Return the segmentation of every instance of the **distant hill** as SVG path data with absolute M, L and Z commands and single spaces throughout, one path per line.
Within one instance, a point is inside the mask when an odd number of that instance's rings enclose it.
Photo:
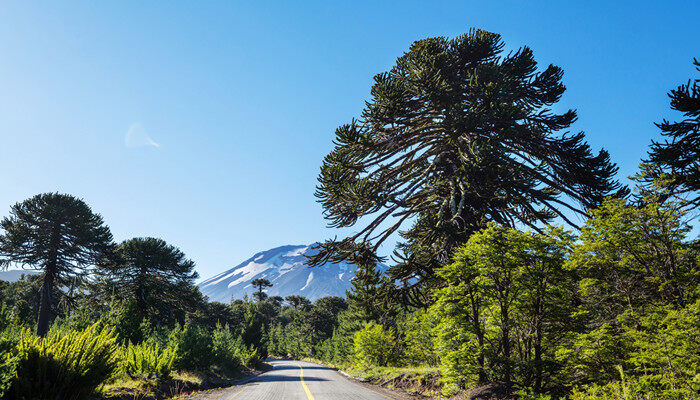
M 286 245 L 257 253 L 242 263 L 230 269 L 204 281 L 198 285 L 203 294 L 208 296 L 210 300 L 228 303 L 232 298 L 241 299 L 247 294 L 250 298 L 255 290 L 251 284 L 252 280 L 258 278 L 266 278 L 274 285 L 265 292 L 270 296 L 276 296 L 301 295 L 313 301 L 319 298 L 327 296 L 336 296 L 345 297 L 345 291 L 351 288 L 350 280 L 354 278 L 357 267 L 348 263 L 328 264 L 318 267 L 311 268 L 304 264 L 307 256 L 313 254 L 312 245 Z M 381 265 L 380 269 L 385 270 L 386 266 Z
M 40 272 L 36 270 L 0 270 L 0 280 L 13 282 L 19 280 L 22 275 L 32 275 Z

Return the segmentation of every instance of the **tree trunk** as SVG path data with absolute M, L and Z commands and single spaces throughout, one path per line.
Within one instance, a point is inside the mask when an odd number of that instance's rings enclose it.
M 479 365 L 478 378 L 480 384 L 486 383 L 487 379 L 485 371 L 484 341 L 484 334 L 481 328 L 480 322 L 479 307 L 478 303 L 473 292 L 470 293 L 472 309 L 472 316 L 474 331 L 477 337 L 479 346 L 479 354 L 477 360 Z
M 542 328 L 541 319 L 538 315 L 536 323 L 536 332 L 535 349 L 534 347 L 535 355 L 535 382 L 534 389 L 536 393 L 541 393 L 542 379 L 542 343 Z
M 49 322 L 51 318 L 51 305 L 52 301 L 51 297 L 54 283 L 54 272 L 48 268 L 44 274 L 42 286 L 41 295 L 37 325 L 37 335 L 44 338 L 48 332 L 49 326 Z
M 510 358 L 511 354 L 509 335 L 510 329 L 510 324 L 508 310 L 507 306 L 502 305 L 501 311 L 502 315 L 502 339 L 503 351 L 505 362 L 504 379 L 507 384 L 510 384 L 511 380 L 511 362 Z
M 60 240 L 60 224 L 53 224 L 49 246 L 49 251 L 47 263 L 45 264 L 38 318 L 37 321 L 37 335 L 44 338 L 48 332 L 50 319 L 51 319 L 52 293 L 55 279 L 58 272 L 58 259 Z

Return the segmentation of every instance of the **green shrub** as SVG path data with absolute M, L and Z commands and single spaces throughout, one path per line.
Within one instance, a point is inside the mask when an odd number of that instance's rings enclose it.
M 0 398 L 3 398 L 3 396 L 7 391 L 15 374 L 16 365 L 17 361 L 17 357 L 13 355 L 16 343 L 4 335 L 0 336 Z
M 170 377 L 171 370 L 177 354 L 177 349 L 169 346 L 163 347 L 156 343 L 150 343 L 146 342 L 137 345 L 129 344 L 122 349 L 120 368 L 122 373 L 133 379 L 153 379 L 157 381 L 163 381 Z
M 169 341 L 170 345 L 177 348 L 177 356 L 175 362 L 176 369 L 191 371 L 205 371 L 209 369 L 213 363 L 212 346 L 212 336 L 206 329 L 194 324 L 188 323 L 182 328 L 176 328 L 171 332 Z
M 8 398 L 72 400 L 86 398 L 94 392 L 96 388 L 110 378 L 118 365 L 117 347 L 113 329 L 100 327 L 96 323 L 83 331 L 62 332 L 53 330 L 45 338 L 37 337 L 26 329 L 22 332 L 17 346 L 14 351 L 17 359 L 16 373 L 10 385 Z
M 252 347 L 246 351 L 243 355 L 243 361 L 244 365 L 250 368 L 259 368 L 263 361 L 264 361 L 265 357 L 259 349 Z
M 353 342 L 354 344 L 354 358 L 356 365 L 361 367 L 374 366 L 386 366 L 394 362 L 398 357 L 399 341 L 393 329 L 386 330 L 383 326 L 372 322 L 365 325 L 363 329 L 355 333 Z
M 698 399 L 698 391 L 697 384 L 693 385 L 692 383 L 671 388 L 658 385 L 657 379 L 653 376 L 631 377 L 626 377 L 622 367 L 616 366 L 620 376 L 620 381 L 615 381 L 604 384 L 590 384 L 574 389 L 570 397 L 571 400 L 685 400 Z
M 218 325 L 212 334 L 212 352 L 213 360 L 215 365 L 226 370 L 231 371 L 238 369 L 242 363 L 242 357 L 245 353 L 246 349 L 240 336 L 236 336 L 227 326 L 223 326 Z

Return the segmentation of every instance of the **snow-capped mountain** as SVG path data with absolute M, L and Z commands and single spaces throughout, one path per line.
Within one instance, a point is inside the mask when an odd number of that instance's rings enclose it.
M 209 297 L 210 301 L 218 301 L 228 303 L 232 298 L 241 299 L 246 293 L 250 298 L 255 290 L 251 285 L 251 281 L 257 278 L 263 278 L 268 280 L 274 285 L 266 289 L 266 293 L 270 296 L 302 295 L 312 301 L 325 296 L 338 296 L 345 297 L 345 291 L 351 288 L 350 280 L 355 276 L 356 266 L 348 263 L 330 264 L 311 268 L 305 265 L 306 257 L 313 254 L 317 251 L 312 249 L 313 245 L 289 245 L 275 248 L 258 253 L 241 264 L 202 282 L 198 285 L 203 294 Z

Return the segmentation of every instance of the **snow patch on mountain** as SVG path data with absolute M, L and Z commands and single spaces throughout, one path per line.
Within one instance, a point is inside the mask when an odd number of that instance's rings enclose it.
M 202 282 L 198 285 L 203 294 L 207 296 L 211 301 L 218 301 L 227 303 L 233 299 L 241 299 L 246 295 L 251 297 L 255 289 L 251 286 L 251 281 L 258 278 L 267 279 L 274 285 L 266 290 L 268 296 L 280 296 L 284 297 L 295 294 L 303 296 L 313 301 L 319 298 L 329 296 L 336 296 L 345 297 L 345 292 L 351 288 L 351 280 L 355 277 L 356 266 L 345 262 L 337 263 L 328 263 L 324 265 L 311 268 L 305 264 L 307 257 L 315 254 L 318 250 L 313 249 L 314 245 L 287 245 L 254 254 L 251 258 L 232 268 Z M 380 269 L 385 270 L 387 266 L 379 265 Z

